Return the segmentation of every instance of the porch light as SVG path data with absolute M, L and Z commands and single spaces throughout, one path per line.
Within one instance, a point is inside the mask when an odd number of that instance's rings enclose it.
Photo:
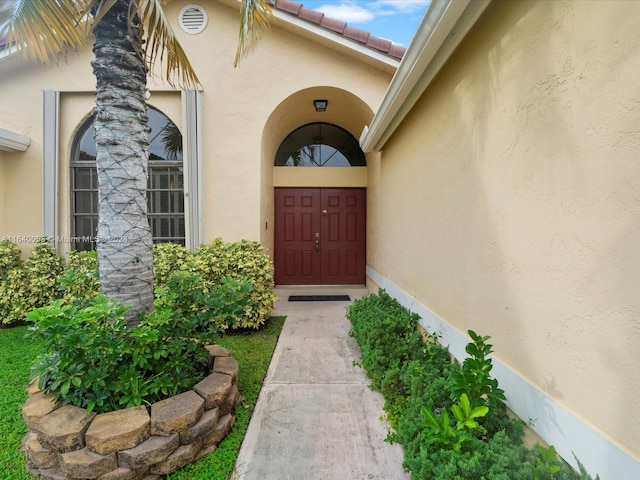
M 316 99 L 313 101 L 316 112 L 325 112 L 328 104 L 328 100 L 324 99 Z

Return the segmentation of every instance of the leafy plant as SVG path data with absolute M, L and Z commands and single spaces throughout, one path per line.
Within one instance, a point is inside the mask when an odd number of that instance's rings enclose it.
M 156 309 L 169 310 L 182 319 L 181 321 L 190 323 L 194 331 L 210 328 L 224 330 L 235 325 L 239 320 L 246 310 L 253 287 L 249 279 L 242 279 L 222 278 L 219 284 L 213 285 L 203 280 L 202 275 L 183 271 L 178 271 L 171 275 L 166 284 L 156 289 Z
M 183 245 L 167 242 L 154 245 L 153 250 L 154 278 L 156 287 L 163 285 L 167 282 L 173 273 L 183 269 L 191 253 Z
M 535 480 L 540 480 L 545 479 L 561 470 L 561 466 L 555 463 L 556 457 L 556 451 L 554 446 L 552 445 L 546 448 L 538 444 L 534 447 L 539 456 L 537 457 L 533 472 Z
M 379 290 L 377 295 L 368 295 L 353 302 L 346 313 L 353 326 L 351 334 L 360 347 L 362 354 L 361 364 L 372 381 L 372 388 L 378 389 L 384 394 L 387 417 L 393 429 L 388 435 L 388 441 L 402 443 L 405 468 L 410 471 L 412 480 L 449 480 L 453 478 L 461 480 L 533 480 L 535 467 L 542 468 L 538 462 L 539 453 L 523 446 L 524 422 L 509 417 L 497 386 L 489 376 L 491 346 L 487 344 L 488 337 L 480 337 L 474 333 L 466 351 L 472 356 L 464 375 L 458 372 L 465 366 L 451 361 L 448 350 L 427 334 L 424 342 L 416 330 L 417 316 L 403 307 L 383 290 Z M 577 473 L 567 463 L 559 462 L 560 470 L 553 474 L 557 480 L 592 479 L 582 467 Z M 469 387 L 460 380 L 470 379 Z M 470 392 L 475 392 L 476 404 Z
M 273 265 L 271 259 L 265 254 L 262 246 L 257 242 L 243 240 L 238 242 L 226 243 L 219 238 L 209 244 L 200 246 L 196 252 L 187 260 L 184 269 L 190 272 L 200 274 L 208 289 L 220 284 L 225 279 L 232 279 L 238 281 L 250 281 L 252 288 L 248 290 L 243 310 L 237 318 L 233 328 L 258 328 L 272 314 L 276 299 L 273 293 Z
M 44 391 L 53 394 L 56 401 L 100 412 L 149 403 L 186 391 L 203 378 L 208 355 L 202 344 L 215 341 L 219 328 L 204 315 L 190 314 L 184 317 L 176 310 L 169 308 L 172 302 L 165 299 L 157 300 L 155 311 L 145 317 L 137 328 L 128 327 L 124 316 L 125 308 L 100 295 L 83 306 L 76 304 L 65 304 L 63 300 L 56 300 L 47 306 L 38 308 L 28 314 L 27 319 L 33 323 L 29 334 L 44 341 L 44 354 L 39 357 L 32 369 L 32 377 L 39 377 L 39 386 Z
M 15 260 L 16 249 L 6 244 L 3 248 L 5 255 L 3 262 L 6 266 L 4 279 L 0 284 L 0 316 L 2 323 L 13 324 L 21 323 L 26 312 L 34 308 L 45 305 L 57 297 L 56 279 L 62 272 L 64 268 L 64 262 L 61 256 L 47 243 L 39 243 L 32 250 L 30 256 L 24 264 Z
M 485 416 L 490 409 L 486 406 L 479 406 L 472 408 L 471 404 L 467 396 L 464 392 L 460 398 L 459 402 L 450 408 L 456 421 L 455 428 L 451 426 L 449 416 L 446 411 L 441 411 L 439 420 L 432 411 L 425 407 L 422 408 L 423 420 L 423 424 L 426 428 L 425 433 L 427 444 L 439 443 L 456 451 L 460 451 L 463 443 L 474 438 L 470 431 L 477 430 L 486 434 L 486 429 L 477 423 L 476 419 Z
M 506 400 L 503 390 L 499 388 L 497 380 L 491 377 L 492 361 L 488 355 L 493 352 L 492 346 L 486 342 L 491 337 L 487 336 L 482 337 L 471 330 L 467 330 L 473 342 L 468 343 L 465 350 L 470 356 L 465 359 L 460 370 L 453 372 L 453 393 L 457 396 L 467 393 L 472 405 L 482 405 L 486 404 L 493 408 L 500 402 Z
M 61 298 L 67 303 L 78 303 L 83 304 L 97 296 L 100 292 L 100 285 L 98 267 L 97 252 L 93 251 L 71 251 L 69 255 L 68 265 L 64 272 L 57 278 L 57 288 L 61 295 Z
M 218 342 L 229 349 L 240 365 L 240 374 L 238 380 L 239 395 L 243 398 L 243 407 L 236 410 L 237 417 L 233 428 L 214 452 L 208 455 L 167 477 L 168 480 L 227 480 L 231 477 L 240 447 L 246 431 L 270 362 L 271 357 L 284 321 L 284 317 L 270 318 L 261 329 L 235 333 L 227 332 Z M 38 354 L 42 351 L 43 343 L 40 339 L 32 339 L 28 342 L 24 342 L 25 326 L 9 329 L 0 329 L 0 393 L 0 415 L 2 419 L 2 434 L 0 438 L 0 477 L 4 480 L 32 480 L 31 476 L 25 469 L 25 458 L 20 443 L 28 430 L 22 418 L 20 406 L 28 398 L 24 387 L 28 382 L 29 368 Z
M 18 268 L 22 266 L 21 251 L 19 247 L 13 243 L 7 240 L 0 242 L 0 282 L 4 281 L 7 277 L 10 270 Z

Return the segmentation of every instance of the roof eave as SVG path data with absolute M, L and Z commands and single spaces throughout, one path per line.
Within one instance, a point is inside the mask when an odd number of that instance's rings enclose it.
M 26 150 L 30 144 L 31 139 L 29 137 L 10 131 L 0 127 L 0 150 L 11 152 L 22 151 L 26 151 Z
M 339 33 L 315 24 L 294 14 L 271 5 L 273 16 L 272 25 L 276 25 L 283 29 L 313 40 L 321 44 L 327 45 L 336 50 L 341 51 L 360 59 L 364 62 L 375 66 L 381 70 L 394 74 L 400 64 L 400 59 L 359 42 Z M 216 0 L 220 3 L 236 9 L 240 8 L 242 0 Z
M 400 64 L 399 60 L 346 37 L 340 34 L 316 25 L 280 10 L 273 8 L 273 15 L 277 21 L 309 33 L 323 40 L 328 43 L 338 47 L 345 48 L 357 54 L 396 70 Z
M 388 88 L 380 108 L 376 113 L 369 127 L 365 127 L 360 139 L 361 148 L 366 152 L 380 151 L 446 62 L 455 49 L 492 0 L 433 0 L 421 22 L 414 37 L 405 54 Z

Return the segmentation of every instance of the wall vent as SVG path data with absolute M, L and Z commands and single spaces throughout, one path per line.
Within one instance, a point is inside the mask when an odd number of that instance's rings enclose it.
M 178 16 L 179 24 L 183 31 L 189 34 L 197 34 L 203 31 L 207 25 L 208 17 L 204 8 L 198 5 L 190 4 L 182 8 Z

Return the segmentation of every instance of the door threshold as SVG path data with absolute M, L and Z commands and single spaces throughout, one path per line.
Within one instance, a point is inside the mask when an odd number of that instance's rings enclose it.
M 276 286 L 273 291 L 275 295 L 281 299 L 286 300 L 290 296 L 324 296 L 347 295 L 352 299 L 361 297 L 369 293 L 365 285 L 285 285 L 283 286 Z

